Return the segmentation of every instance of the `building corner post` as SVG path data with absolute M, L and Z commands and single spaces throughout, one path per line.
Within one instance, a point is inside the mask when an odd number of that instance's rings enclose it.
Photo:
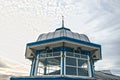
M 65 74 L 65 50 L 64 46 L 63 46 L 62 45 L 61 52 L 61 69 L 62 67 L 61 71 L 61 75 L 64 76 Z M 63 44 L 64 45 L 64 42 Z
M 40 51 L 38 50 L 37 50 L 32 60 L 31 70 L 30 75 L 31 76 L 36 76 L 37 75 L 37 71 L 39 60 L 39 55 Z

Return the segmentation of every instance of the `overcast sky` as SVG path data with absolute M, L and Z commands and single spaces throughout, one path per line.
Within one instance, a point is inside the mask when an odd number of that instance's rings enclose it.
M 102 46 L 102 60 L 97 62 L 95 65 L 95 69 L 98 70 L 111 70 L 113 74 L 120 75 L 120 23 L 120 0 L 0 0 L 0 75 L 29 75 L 30 67 L 31 63 L 29 60 L 25 59 L 25 53 L 26 43 L 32 42 L 36 40 L 39 35 L 39 34 L 53 31 L 57 28 L 61 27 L 61 16 L 64 15 L 65 19 L 65 25 L 66 27 L 71 29 L 73 32 L 77 32 L 81 34 L 85 34 L 89 37 L 90 41 L 94 43 L 101 44 Z

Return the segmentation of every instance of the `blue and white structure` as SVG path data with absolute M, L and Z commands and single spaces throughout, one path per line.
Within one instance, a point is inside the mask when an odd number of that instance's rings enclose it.
M 31 69 L 30 73 L 30 77 L 18 78 L 15 79 L 11 78 L 11 80 L 38 80 L 38 79 L 42 80 L 46 79 L 44 80 L 57 80 L 57 79 L 61 80 L 68 79 L 89 80 L 94 79 L 94 63 L 102 58 L 101 55 L 101 45 L 93 43 L 91 43 L 89 39 L 86 35 L 73 32 L 69 29 L 65 27 L 64 26 L 64 21 L 62 18 L 62 27 L 58 28 L 53 32 L 46 33 L 44 34 L 40 34 L 37 40 L 37 41 L 29 43 L 26 46 L 26 50 L 25 57 L 30 60 L 32 61 Z

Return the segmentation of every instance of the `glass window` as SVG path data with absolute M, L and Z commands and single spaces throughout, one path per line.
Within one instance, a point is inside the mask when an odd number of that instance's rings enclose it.
M 74 54 L 76 58 L 80 58 L 81 55 L 78 53 L 76 53 Z
M 60 75 L 60 66 L 47 66 L 46 73 L 47 71 L 46 75 Z
M 88 60 L 80 59 L 78 59 L 78 68 L 79 66 L 78 71 L 78 75 L 83 76 L 88 76 Z
M 77 75 L 76 68 L 77 67 L 68 67 L 67 65 L 66 70 L 66 75 Z
M 40 62 L 38 65 L 38 69 L 37 74 L 42 75 L 44 74 L 44 65 Z
M 41 75 L 45 74 L 42 72 L 44 72 L 44 68 L 43 67 L 39 67 L 38 70 L 38 72 L 36 72 L 40 75 Z
M 75 66 L 76 66 L 76 60 L 77 59 L 73 58 L 66 57 L 66 65 Z
M 87 66 L 88 62 L 87 60 L 79 59 L 78 60 L 78 67 L 82 67 L 87 68 L 88 64 Z
M 60 52 L 55 52 L 54 51 L 53 56 L 60 56 Z
M 89 76 L 88 70 L 89 72 L 88 67 L 88 55 L 82 54 L 76 51 L 77 52 L 66 52 L 66 75 L 70 75 L 83 76 Z
M 46 53 L 46 57 L 52 57 L 52 53 Z
M 80 54 L 82 53 L 78 51 L 74 51 L 72 52 L 66 52 L 65 55 L 64 60 L 66 61 L 64 67 L 65 65 L 66 72 L 65 70 L 66 74 L 65 72 L 66 75 L 82 76 L 89 76 L 89 69 L 88 62 L 89 64 L 88 55 L 82 54 L 84 53 Z M 44 52 L 40 54 L 39 61 L 38 72 L 37 70 L 38 74 L 36 75 L 60 75 L 61 73 L 61 53 L 60 51 L 58 52 L 51 52 L 47 53 L 49 52 Z
M 42 64 L 46 66 L 47 65 L 60 65 L 61 61 L 61 58 L 60 57 L 57 57 L 53 58 L 43 58 L 39 60 Z
M 66 56 L 72 56 L 73 58 L 73 55 L 74 57 L 73 52 L 66 52 Z
M 54 58 L 47 58 L 47 65 L 60 65 L 60 60 L 61 62 L 60 57 L 56 57 Z
M 88 59 L 87 55 L 81 54 L 81 58 Z
M 51 52 L 47 53 L 43 52 L 42 54 L 41 52 L 39 59 L 39 63 L 37 73 L 37 75 L 60 75 L 61 67 L 61 59 L 60 52 L 52 52 L 54 53 Z
M 88 76 L 88 70 L 85 68 L 78 68 L 78 75 L 81 76 Z
M 41 53 L 39 57 L 43 58 L 47 56 L 46 55 L 45 53 Z

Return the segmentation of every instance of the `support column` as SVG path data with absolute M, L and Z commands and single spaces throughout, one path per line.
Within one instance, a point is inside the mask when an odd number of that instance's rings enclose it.
M 38 65 L 39 61 L 39 55 L 40 51 L 38 50 L 37 50 L 32 61 L 31 69 L 30 76 L 36 76 L 37 74 Z
M 94 75 L 94 64 L 93 59 L 91 54 L 89 52 L 89 56 L 90 60 L 89 58 L 90 62 L 89 60 L 90 65 L 91 75 L 92 78 Z
M 33 71 L 33 67 L 34 59 L 33 57 L 32 61 L 30 73 L 30 76 L 34 76 L 32 75 Z
M 94 71 L 93 62 L 90 62 L 91 66 L 90 64 L 91 68 L 91 72 L 92 76 L 91 74 L 92 78 L 94 75 Z
M 92 77 L 92 71 L 91 66 L 92 68 L 91 64 L 91 60 L 89 55 L 88 57 L 88 71 L 89 77 Z
M 61 71 L 61 75 L 65 75 L 65 50 L 63 46 L 61 53 L 61 69 L 62 67 Z
M 44 75 L 46 75 L 47 67 L 46 68 L 47 64 L 47 59 L 45 59 L 45 63 L 44 67 L 45 65 L 44 70 Z
M 61 51 L 61 75 L 64 75 L 64 51 Z

